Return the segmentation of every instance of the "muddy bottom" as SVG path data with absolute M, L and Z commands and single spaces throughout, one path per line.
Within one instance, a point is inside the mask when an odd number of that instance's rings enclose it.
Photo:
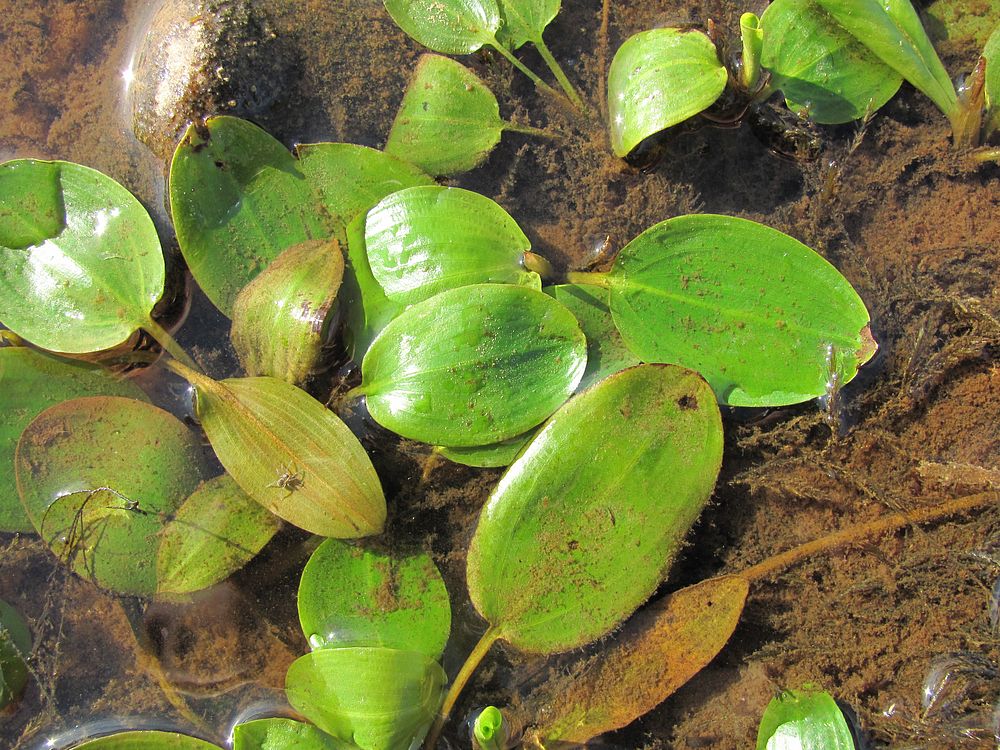
M 716 2 L 615 2 L 606 46 L 601 43 L 601 2 L 573 0 L 547 31 L 550 47 L 591 103 L 591 117 L 576 116 L 542 95 L 500 59 L 483 54 L 464 59 L 497 93 L 504 117 L 552 130 L 552 140 L 507 133 L 484 167 L 448 182 L 485 193 L 506 207 L 540 252 L 560 268 L 608 267 L 615 251 L 651 224 L 686 212 L 727 213 L 766 223 L 817 249 L 853 283 L 871 312 L 879 354 L 843 392 L 834 415 L 809 404 L 781 409 L 728 411 L 723 471 L 715 495 L 663 591 L 751 565 L 792 546 L 851 524 L 951 498 L 997 490 L 1000 483 L 1000 301 L 996 286 L 1000 264 L 1000 167 L 974 163 L 951 150 L 946 121 L 931 103 L 907 86 L 865 126 L 823 128 L 820 158 L 795 162 L 775 156 L 748 128 L 687 127 L 668 135 L 656 164 L 641 171 L 612 156 L 599 121 L 602 70 L 625 37 L 656 25 L 714 19 L 732 36 L 742 7 Z M 763 708 L 777 691 L 813 682 L 851 707 L 875 748 L 994 748 L 994 704 L 1000 694 L 1000 642 L 990 610 L 992 585 L 1000 572 L 1000 509 L 990 505 L 970 516 L 905 531 L 799 565 L 753 590 L 735 636 L 714 662 L 656 710 L 604 740 L 614 747 L 745 749 L 752 746 Z M 108 717 L 189 730 L 220 742 L 235 718 L 280 711 L 284 670 L 307 647 L 296 625 L 294 595 L 299 573 L 312 545 L 306 535 L 287 530 L 244 571 L 187 606 L 154 605 L 110 596 L 65 573 L 33 536 L 0 535 L 0 596 L 27 615 L 37 640 L 26 698 L 0 722 L 0 746 L 28 747 Z M 113 0 L 6 2 L 0 21 L 0 155 L 73 159 L 107 171 L 137 193 L 157 218 L 167 252 L 174 246 L 162 202 L 162 164 L 125 136 L 120 77 L 132 33 L 124 19 L 136 17 L 142 3 Z M 378 2 L 295 0 L 272 7 L 276 34 L 294 51 L 295 67 L 285 90 L 256 121 L 287 143 L 334 139 L 381 146 L 420 48 L 395 27 Z M 464 593 L 464 555 L 480 508 L 501 473 L 440 464 L 428 468 L 429 449 L 370 428 L 364 435 L 390 503 L 386 537 L 432 550 L 451 590 L 456 621 L 444 666 L 451 676 L 484 628 Z M 457 707 L 450 736 L 453 747 L 468 746 L 459 718 L 488 703 L 504 706 L 524 675 L 561 674 L 565 660 L 546 662 L 500 648 L 488 659 Z M 182 336 L 194 346 L 220 341 L 221 320 L 198 297 Z M 211 375 L 225 376 L 234 368 L 228 352 L 195 348 Z M 972 52 L 951 45 L 945 63 L 953 73 L 971 68 Z M 545 67 L 531 50 L 521 56 L 534 69 Z M 925 680 L 938 700 L 923 704 Z

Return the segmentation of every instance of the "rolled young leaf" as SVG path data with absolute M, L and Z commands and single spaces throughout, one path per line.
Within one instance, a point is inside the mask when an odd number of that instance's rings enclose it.
M 407 305 L 414 304 L 446 290 L 470 284 L 493 283 L 513 284 L 541 288 L 538 274 L 523 267 L 524 253 L 530 249 L 530 242 L 515 221 L 499 204 L 477 193 L 457 188 L 427 186 L 404 189 L 387 196 L 368 212 L 365 224 L 365 243 L 371 272 L 391 301 Z
M 833 382 L 841 385 L 851 380 L 878 348 L 870 335 L 868 310 L 849 282 L 827 261 L 797 240 L 766 226 L 738 218 L 705 214 L 678 217 L 659 223 L 639 235 L 620 252 L 610 273 L 603 279 L 611 290 L 610 304 L 614 320 L 627 346 L 644 362 L 671 362 L 696 370 L 708 380 L 721 403 L 737 406 L 769 406 L 796 403 L 825 395 Z
M 156 230 L 145 208 L 124 187 L 101 173 L 78 164 L 23 159 L 0 164 L 0 322 L 41 348 L 68 353 L 96 352 L 119 344 L 139 328 L 150 325 L 150 313 L 164 289 L 164 263 Z
M 363 447 L 346 425 L 332 412 L 301 389 L 271 377 L 235 378 L 217 382 L 172 362 L 173 368 L 196 387 L 196 413 L 222 465 L 248 495 L 279 517 L 314 534 L 351 539 L 381 532 L 385 520 L 386 506 L 379 480 Z
M 710 388 L 697 374 L 679 367 L 644 365 L 619 372 L 573 398 L 551 418 L 501 479 L 483 509 L 467 557 L 468 590 L 476 608 L 491 624 L 491 635 L 529 652 L 552 653 L 579 647 L 606 634 L 649 597 L 665 576 L 688 531 L 711 495 L 721 463 L 723 437 L 720 413 Z
M 441 657 L 450 632 L 451 613 L 448 593 L 440 573 L 427 553 L 403 557 L 360 548 L 330 539 L 322 543 L 311 556 L 302 573 L 297 597 L 299 617 L 302 629 L 313 649 L 361 646 L 379 646 L 423 653 L 433 659 Z
M 336 313 L 336 298 L 344 275 L 344 257 L 337 239 L 306 241 L 285 250 L 239 293 L 234 304 L 230 337 L 241 363 L 249 376 L 268 375 L 299 386 L 318 368 L 329 333 L 329 326 Z
M 281 143 L 253 124 L 235 117 L 219 116 L 189 127 L 171 161 L 169 184 L 170 208 L 180 248 L 196 281 L 216 307 L 229 317 L 237 294 L 286 248 L 308 240 L 328 238 L 336 226 L 292 155 Z
M 156 592 L 156 563 L 159 532 L 182 503 L 206 476 L 207 466 L 199 438 L 176 417 L 152 405 L 129 398 L 98 396 L 69 400 L 45 410 L 23 431 L 16 453 L 17 483 L 23 506 L 42 539 L 73 571 L 105 588 L 121 593 L 149 596 Z
M 476 284 L 444 292 L 411 307 L 385 327 L 366 355 L 362 365 L 362 384 L 348 395 L 365 395 L 369 412 L 377 422 L 405 437 L 429 443 L 461 447 L 483 445 L 516 437 L 547 418 L 574 391 L 586 366 L 586 342 L 574 317 L 567 309 L 540 291 L 510 285 Z
M 157 593 L 162 594 L 182 594 L 200 590 L 216 584 L 241 568 L 256 555 L 281 527 L 281 521 L 245 494 L 229 475 L 224 474 L 204 482 L 186 499 L 160 533 L 157 555 Z
M 440 666 L 426 654 L 382 648 L 334 648 L 315 651 L 299 658 L 290 666 L 286 676 L 286 691 L 289 702 L 294 708 L 324 731 L 343 741 L 352 743 L 362 750 L 398 750 L 419 745 L 441 703 L 443 686 L 448 679 Z
M 767 7 L 760 20 L 763 37 L 761 64 L 771 72 L 771 86 L 782 91 L 790 109 L 818 123 L 827 124 L 842 123 L 862 118 L 880 108 L 895 94 L 902 82 L 901 76 L 885 64 L 811 0 L 776 0 Z
M 715 46 L 706 35 L 698 31 L 673 28 L 659 28 L 639 33 L 629 38 L 617 51 L 610 66 L 608 84 L 609 123 L 612 149 L 617 156 L 624 157 L 646 138 L 669 127 L 682 122 L 708 108 L 724 91 L 728 77 L 725 66 L 719 61 Z
M 148 400 L 142 390 L 132 382 L 92 364 L 53 356 L 24 346 L 0 347 L 0 531 L 31 532 L 34 528 L 19 501 L 14 472 L 14 459 L 17 443 L 24 429 L 36 416 L 49 407 L 72 398 L 91 395 L 116 395 L 141 400 Z

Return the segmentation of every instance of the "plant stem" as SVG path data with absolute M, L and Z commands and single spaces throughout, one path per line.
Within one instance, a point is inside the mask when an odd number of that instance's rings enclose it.
M 768 579 L 812 556 L 893 532 L 908 526 L 928 523 L 975 509 L 981 506 L 1000 501 L 1000 493 L 994 491 L 976 494 L 934 505 L 915 509 L 904 513 L 898 512 L 873 521 L 852 526 L 800 545 L 785 552 L 773 556 L 737 574 L 753 583 Z
M 149 317 L 143 326 L 169 355 L 196 372 L 201 373 L 201 369 L 176 341 L 169 332 L 153 319 Z
M 200 371 L 185 364 L 176 359 L 170 359 L 163 363 L 166 368 L 188 381 L 191 385 L 204 390 L 213 390 L 213 386 L 216 391 L 221 387 L 211 378 Z
M 605 272 L 590 272 L 572 271 L 567 273 L 565 277 L 567 283 L 571 283 L 598 286 L 604 288 L 610 288 L 609 274 Z
M 1000 161 L 1000 148 L 984 148 L 982 149 L 978 149 L 972 152 L 972 156 L 978 161 Z
M 499 42 L 489 44 L 520 71 L 531 79 L 537 88 L 559 99 L 564 99 L 563 95 L 550 86 L 526 66 Z
M 610 0 L 603 0 L 601 14 L 601 22 L 599 30 L 598 55 L 598 101 L 602 119 L 606 128 L 609 123 L 609 117 L 606 84 L 606 80 L 608 71 L 607 64 L 608 38 L 610 15 Z
M 503 121 L 503 126 L 505 130 L 548 139 L 553 139 L 562 140 L 565 136 L 550 130 L 514 123 L 509 121 Z
M 543 59 L 559 83 L 563 90 L 576 107 L 583 111 L 587 109 L 578 93 L 571 83 L 561 67 L 551 53 L 540 34 L 537 40 L 532 40 Z
M 424 747 L 428 750 L 434 750 L 440 737 L 443 726 L 462 691 L 473 673 L 492 646 L 501 635 L 495 626 L 491 625 L 485 632 L 465 661 L 445 697 L 440 710 L 429 732 Z

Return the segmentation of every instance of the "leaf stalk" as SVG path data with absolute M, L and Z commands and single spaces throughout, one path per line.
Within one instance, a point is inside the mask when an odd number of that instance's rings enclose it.
M 197 373 L 202 373 L 201 369 L 179 344 L 168 331 L 151 317 L 149 317 L 143 326 L 157 342 L 173 359 L 178 361 Z
M 605 272 L 591 272 L 571 271 L 566 274 L 566 279 L 567 283 L 579 284 L 596 286 L 604 288 L 610 288 L 610 281 L 609 274 Z
M 548 67 L 557 80 L 563 90 L 576 107 L 582 111 L 588 110 L 578 93 L 569 80 L 562 68 L 551 53 L 541 36 L 539 36 L 533 43 Z

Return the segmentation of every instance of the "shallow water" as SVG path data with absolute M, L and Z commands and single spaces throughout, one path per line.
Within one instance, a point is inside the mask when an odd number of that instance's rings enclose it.
M 727 417 L 727 449 L 717 493 L 669 582 L 672 587 L 743 568 L 802 541 L 887 511 L 997 488 L 1000 451 L 1000 303 L 996 283 L 1000 262 L 1000 167 L 973 164 L 951 151 L 945 121 L 930 103 L 907 87 L 873 119 L 854 150 L 856 127 L 826 128 L 820 159 L 797 163 L 774 156 L 746 127 L 689 129 L 666 140 L 664 159 L 642 172 L 609 155 L 602 130 L 565 114 L 500 61 L 477 56 L 466 60 L 499 96 L 503 116 L 557 131 L 561 139 L 540 141 L 509 133 L 484 167 L 452 182 L 496 198 L 518 221 L 538 251 L 560 268 L 583 267 L 606 241 L 611 254 L 648 226 L 671 216 L 697 211 L 734 214 L 773 225 L 825 254 L 857 288 L 871 311 L 880 354 L 844 392 L 840 428 L 832 430 L 815 404 Z M 924 689 L 940 671 L 942 655 L 964 652 L 998 666 L 1000 650 L 990 612 L 1000 515 L 991 507 L 978 514 L 807 562 L 753 592 L 736 635 L 709 667 L 656 711 L 608 740 L 620 747 L 741 748 L 751 746 L 762 709 L 776 690 L 813 682 L 852 706 L 877 747 L 992 748 L 992 714 L 1000 685 L 982 679 L 942 711 L 928 711 Z M 0 745 L 33 748 L 82 736 L 122 716 L 137 724 L 188 729 L 218 741 L 237 718 L 280 710 L 284 669 L 308 648 L 297 629 L 294 596 L 299 571 L 312 546 L 304 534 L 281 535 L 245 571 L 184 607 L 116 599 L 67 574 L 32 536 L 0 535 L 0 596 L 26 614 L 36 637 L 33 680 L 22 703 L 0 721 Z M 163 164 L 130 136 L 123 105 L 127 72 L 148 3 L 119 0 L 7 2 L 0 20 L 1 157 L 26 156 L 75 160 L 110 173 L 136 193 L 155 217 L 168 254 L 173 243 L 163 201 Z M 273 2 L 273 27 L 296 63 L 277 99 L 254 119 L 286 143 L 337 139 L 380 147 L 420 49 L 399 32 L 375 0 L 340 2 Z M 392 538 L 431 549 L 446 575 L 455 605 L 454 636 L 443 666 L 452 674 L 484 628 L 464 596 L 464 553 L 478 510 L 500 473 L 441 465 L 424 474 L 428 450 L 374 430 L 365 439 L 386 489 Z M 600 80 L 600 1 L 571 0 L 547 34 L 554 53 L 593 102 Z M 636 2 L 613 4 L 607 58 L 629 34 L 660 24 L 713 19 L 731 31 L 742 8 L 719 2 Z M 518 684 L 564 668 L 566 658 L 546 662 L 509 651 L 497 652 L 458 706 L 459 717 L 490 701 L 505 706 Z M 226 376 L 236 368 L 230 352 L 216 350 L 225 323 L 197 293 L 181 337 L 214 376 Z M 943 47 L 949 71 L 971 68 L 972 48 L 953 42 Z M 185 390 L 169 380 L 158 391 L 180 413 L 187 409 Z M 161 681 L 186 702 L 188 719 L 167 698 Z

